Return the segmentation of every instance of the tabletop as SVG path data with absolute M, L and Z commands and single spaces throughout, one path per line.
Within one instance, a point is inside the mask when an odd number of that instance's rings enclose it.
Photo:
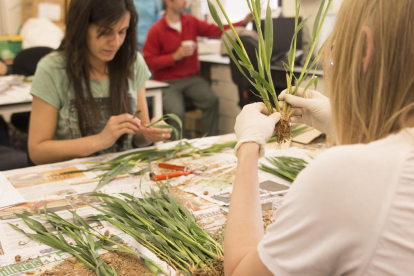
M 66 218 L 70 217 L 68 210 L 74 210 L 82 217 L 97 214 L 97 210 L 91 207 L 103 204 L 99 198 L 89 196 L 98 185 L 102 171 L 90 170 L 98 165 L 125 154 L 139 154 L 144 150 L 156 150 L 152 148 L 137 149 L 126 152 L 79 159 L 58 163 L 8 171 L 0 172 L 16 189 L 27 202 L 18 206 L 4 210 L 0 210 L 0 275 L 22 275 L 21 273 L 30 271 L 31 275 L 38 275 L 39 271 L 52 267 L 70 255 L 30 240 L 24 235 L 12 229 L 7 223 L 24 227 L 24 223 L 14 214 L 26 211 L 40 213 L 47 203 L 47 211 L 54 211 Z M 192 174 L 171 179 L 170 183 L 172 192 L 181 204 L 193 213 L 197 221 L 208 233 L 215 234 L 222 229 L 225 224 L 238 159 L 234 155 L 232 146 L 222 151 L 207 155 L 193 154 L 187 157 L 182 157 L 184 149 L 175 152 L 174 158 L 168 161 L 172 164 L 186 166 L 193 168 L 206 166 L 208 171 L 198 174 Z M 98 191 L 103 193 L 112 194 L 125 193 L 140 197 L 149 190 L 157 188 L 157 184 L 150 180 L 149 171 L 142 175 L 131 174 L 149 166 L 147 162 L 137 162 L 127 174 L 120 174 Z M 259 177 L 262 207 L 269 211 L 277 208 L 283 200 L 283 196 L 290 186 L 290 182 L 272 174 L 260 171 Z M 109 230 L 124 240 L 132 248 L 149 257 L 162 266 L 173 275 L 176 275 L 167 264 L 161 261 L 127 235 L 115 230 L 106 224 L 98 222 L 99 231 Z M 214 144 L 234 144 L 235 134 L 230 135 L 187 140 L 184 144 L 194 149 L 205 149 Z M 267 144 L 266 157 L 287 156 L 302 158 L 310 162 L 312 161 L 303 149 L 292 147 L 285 150 L 275 149 L 274 145 Z M 176 149 L 179 142 L 171 142 L 157 146 L 157 150 L 167 151 Z M 157 167 L 158 160 L 150 164 L 150 171 L 158 174 L 166 171 Z M 259 163 L 270 164 L 264 157 Z M 67 174 L 68 171 L 80 170 L 75 173 Z M 16 263 L 16 256 L 23 261 Z

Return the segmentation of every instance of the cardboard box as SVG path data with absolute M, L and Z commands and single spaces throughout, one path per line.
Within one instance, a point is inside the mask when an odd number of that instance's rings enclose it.
M 22 0 L 22 25 L 30 18 L 44 17 L 49 19 L 56 24 L 61 27 L 65 27 L 66 15 L 66 0 Z

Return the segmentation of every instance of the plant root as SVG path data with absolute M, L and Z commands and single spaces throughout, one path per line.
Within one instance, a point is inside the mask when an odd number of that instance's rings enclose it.
M 276 125 L 277 142 L 280 144 L 284 143 L 290 140 L 292 136 L 291 129 L 292 131 L 291 126 L 289 118 L 289 114 L 287 112 L 283 112 L 282 114 L 282 118 L 281 119 Z
M 207 266 L 203 268 L 193 269 L 191 271 L 192 275 L 197 276 L 224 276 L 224 257 L 220 257 L 219 259 L 213 260 L 207 264 Z

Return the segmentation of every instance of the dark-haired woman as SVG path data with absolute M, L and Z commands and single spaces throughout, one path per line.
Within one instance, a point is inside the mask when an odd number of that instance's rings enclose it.
M 172 130 L 166 129 L 147 128 L 146 125 L 150 122 L 145 94 L 145 82 L 150 78 L 150 73 L 141 55 L 136 52 L 136 28 L 138 17 L 132 0 L 72 0 L 69 8 L 66 33 L 59 49 L 41 60 L 38 65 L 31 92 L 33 99 L 29 135 L 29 155 L 34 164 L 44 164 L 97 154 L 122 151 L 132 148 L 132 144 L 142 146 L 169 138 Z M 137 110 L 141 111 L 137 117 L 133 116 Z

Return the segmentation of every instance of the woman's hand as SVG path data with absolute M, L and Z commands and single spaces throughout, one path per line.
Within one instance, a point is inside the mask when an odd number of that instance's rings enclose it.
M 135 134 L 140 131 L 139 127 L 141 126 L 141 120 L 129 114 L 122 114 L 117 116 L 111 116 L 102 132 L 97 135 L 100 146 L 102 149 L 106 149 L 110 147 L 115 144 L 119 137 L 125 134 Z
M 304 89 L 299 88 L 296 96 L 287 94 L 285 89 L 279 96 L 279 100 L 285 101 L 291 105 L 296 108 L 291 117 L 291 123 L 304 123 L 309 126 L 313 127 L 322 132 L 328 134 L 332 134 L 333 130 L 331 122 L 331 107 L 329 98 L 316 91 L 307 90 L 304 96 L 302 97 Z M 292 87 L 293 91 L 296 87 Z
M 147 127 L 147 125 L 143 125 L 139 127 L 139 128 L 146 140 L 153 142 L 156 142 L 163 141 L 170 138 L 171 136 L 172 129 L 161 129 L 153 127 Z M 164 121 L 160 121 L 155 125 L 167 125 Z M 152 118 L 151 123 L 156 121 L 160 118 Z
M 8 70 L 7 65 L 0 60 L 0 76 L 6 75 Z
M 254 142 L 260 145 L 260 157 L 264 157 L 264 147 L 268 140 L 271 138 L 275 128 L 276 123 L 280 120 L 281 114 L 276 112 L 270 115 L 269 116 L 267 108 L 264 103 L 255 103 L 246 105 L 236 119 L 235 130 L 238 142 L 235 148 L 235 153 L 237 157 L 238 150 L 243 143 L 250 142 Z

